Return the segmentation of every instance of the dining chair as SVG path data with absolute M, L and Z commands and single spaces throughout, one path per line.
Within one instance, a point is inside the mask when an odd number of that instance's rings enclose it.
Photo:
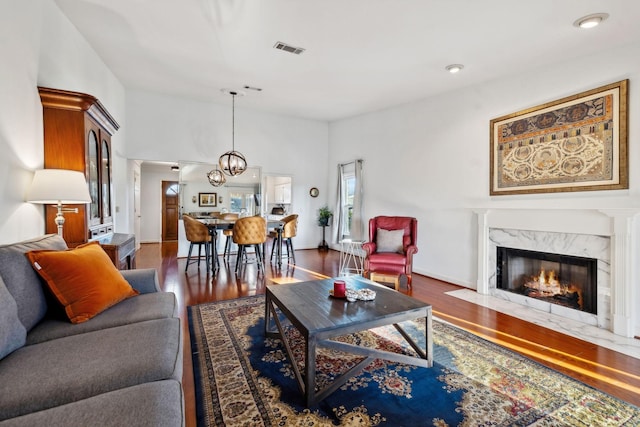
M 292 238 L 296 236 L 297 234 L 298 214 L 291 214 L 282 219 L 283 224 L 282 229 L 281 243 L 285 245 L 287 250 L 287 259 L 292 259 L 294 265 L 296 264 L 295 255 Z M 269 232 L 269 238 L 272 238 L 272 245 L 270 259 L 272 263 L 276 252 L 276 245 L 278 241 L 278 233 L 275 229 Z M 280 253 L 282 256 L 282 246 L 280 249 Z
M 233 240 L 232 238 L 233 234 L 233 230 L 231 228 L 223 230 L 222 234 L 226 237 L 225 241 L 225 245 L 223 253 L 223 259 L 229 259 L 231 252 L 231 245 Z M 236 220 L 239 218 L 239 214 L 235 213 L 223 213 L 219 215 L 219 219 L 226 220 Z
M 211 243 L 209 231 L 206 225 L 187 214 L 183 214 L 183 220 L 185 229 L 186 237 L 190 244 L 185 268 L 185 272 L 187 271 L 190 264 L 197 262 L 199 270 L 200 267 L 201 254 L 202 244 L 205 248 L 205 257 L 207 269 L 209 271 L 210 243 Z M 194 245 L 198 245 L 198 254 L 197 259 L 191 260 L 192 252 Z
M 261 216 L 241 217 L 234 224 L 232 237 L 233 241 L 238 247 L 235 272 L 237 272 L 240 265 L 248 263 L 248 259 L 246 256 L 246 251 L 247 247 L 254 246 L 255 250 L 255 256 L 259 271 L 264 271 L 262 249 L 263 244 L 266 242 L 267 234 L 267 224 L 265 219 Z

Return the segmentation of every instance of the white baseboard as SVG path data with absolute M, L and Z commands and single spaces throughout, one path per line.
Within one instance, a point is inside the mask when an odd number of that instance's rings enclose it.
M 429 277 L 464 287 L 475 290 L 476 288 L 475 283 L 465 281 L 455 278 L 449 277 L 420 269 L 415 269 L 414 267 L 413 272 Z

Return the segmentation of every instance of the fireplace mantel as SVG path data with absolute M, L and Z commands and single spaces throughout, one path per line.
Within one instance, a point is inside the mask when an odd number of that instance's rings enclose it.
M 637 272 L 633 260 L 637 258 L 637 249 L 634 243 L 636 219 L 640 209 L 520 209 L 498 208 L 481 208 L 473 210 L 477 214 L 478 226 L 478 270 L 477 293 L 490 295 L 490 275 L 496 268 L 490 265 L 490 242 L 489 235 L 490 229 L 505 229 L 574 234 L 592 236 L 605 236 L 610 238 L 610 287 L 611 291 L 610 318 L 610 329 L 614 334 L 632 338 L 636 332 L 636 322 L 634 306 L 636 300 L 636 291 L 633 286 Z

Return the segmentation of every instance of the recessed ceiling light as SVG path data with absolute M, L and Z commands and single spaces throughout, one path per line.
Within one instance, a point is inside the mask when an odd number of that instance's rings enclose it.
M 595 27 L 608 18 L 610 16 L 606 13 L 595 13 L 597 14 L 592 14 L 582 17 L 575 21 L 573 25 L 577 27 L 587 29 Z
M 457 73 L 463 69 L 464 67 L 463 65 L 459 64 L 452 64 L 445 67 L 447 71 L 453 74 Z

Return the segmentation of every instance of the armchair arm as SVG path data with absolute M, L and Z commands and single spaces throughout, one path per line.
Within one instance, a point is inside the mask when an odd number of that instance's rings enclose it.
M 120 272 L 130 285 L 141 293 L 145 293 L 160 292 L 161 290 L 159 284 L 156 270 L 152 268 L 146 269 L 122 270 Z
M 406 253 L 407 257 L 411 257 L 412 256 L 418 252 L 418 249 L 416 245 L 408 245 L 406 249 Z
M 376 243 L 374 242 L 365 242 L 364 244 L 363 242 L 362 249 L 366 252 L 366 256 L 370 256 L 371 254 L 376 252 Z

